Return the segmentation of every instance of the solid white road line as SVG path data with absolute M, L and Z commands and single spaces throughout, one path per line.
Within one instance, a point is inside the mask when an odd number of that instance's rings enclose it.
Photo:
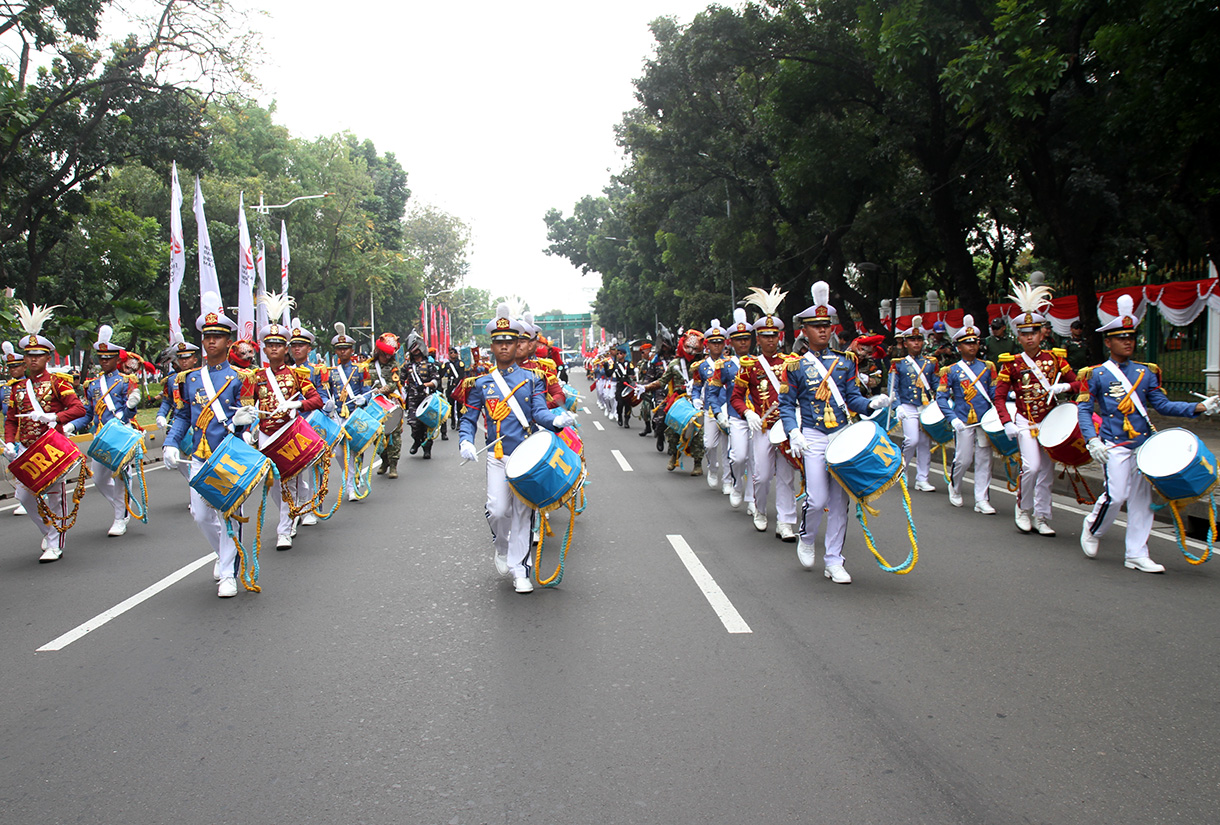
M 58 651 L 153 596 L 171 586 L 193 572 L 215 561 L 217 557 L 215 553 L 209 553 L 166 577 L 113 607 L 39 648 L 36 652 Z
M 668 540 L 722 622 L 729 633 L 752 633 L 752 631 L 687 543 L 681 535 L 667 535 Z
M 611 450 L 612 454 L 623 471 L 632 473 L 633 469 L 619 450 Z
M 586 406 L 582 406 L 582 409 L 585 414 L 591 414 L 589 408 Z
M 14 499 L 12 504 L 0 507 L 0 512 L 7 512 L 16 509 L 18 502 Z M 164 464 L 157 464 L 157 466 L 145 469 L 145 476 L 147 474 L 164 468 Z M 86 483 L 85 489 L 87 490 L 95 486 L 94 482 L 91 481 Z M 71 484 L 68 486 L 75 486 Z
M 595 428 L 599 431 L 604 431 L 604 428 L 600 422 L 594 421 L 593 424 Z

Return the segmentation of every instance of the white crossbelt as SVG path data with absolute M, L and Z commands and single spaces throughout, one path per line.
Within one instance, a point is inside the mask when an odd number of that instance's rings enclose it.
M 1030 369 L 1037 377 L 1046 392 L 1048 397 L 1052 395 L 1051 389 L 1051 385 L 1041 371 L 1034 360 L 1030 358 L 1028 354 L 1023 352 L 1021 355 Z
M 830 390 L 835 403 L 846 412 L 851 413 L 848 409 L 841 393 L 836 383 L 832 378 L 828 380 L 830 372 L 821 361 L 819 356 L 815 355 L 812 350 L 805 354 L 803 357 L 816 367 L 821 379 L 829 384 Z M 837 355 L 831 369 L 838 361 Z
M 975 375 L 972 369 L 968 366 L 964 360 L 960 360 L 958 366 L 972 378 L 971 383 L 980 394 L 984 396 L 990 405 L 994 406 L 994 401 L 987 393 L 983 392 L 979 384 L 986 372 L 986 366 L 981 374 Z
M 491 370 L 492 377 L 508 405 L 521 425 L 524 431 L 528 434 L 531 429 L 529 422 L 511 390 L 504 379 L 498 368 Z
M 1113 360 L 1109 359 L 1103 365 L 1116 379 L 1125 392 L 1132 401 L 1134 406 L 1143 417 L 1147 420 L 1148 416 L 1147 410 L 1136 392 L 1133 391 L 1133 386 Z
M 224 413 L 223 406 L 220 402 L 218 395 L 210 378 L 209 371 L 209 367 L 205 364 L 201 369 L 201 380 L 204 386 L 205 391 L 211 400 L 211 409 L 216 420 L 222 424 L 226 429 L 230 428 L 228 417 Z

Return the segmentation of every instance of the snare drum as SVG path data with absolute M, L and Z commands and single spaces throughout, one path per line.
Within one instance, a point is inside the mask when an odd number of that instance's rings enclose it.
M 696 424 L 699 414 L 690 400 L 684 396 L 674 400 L 665 414 L 665 423 L 668 428 L 679 435 L 683 434 L 689 426 Z
M 953 441 L 954 437 L 953 427 L 945 417 L 938 404 L 934 403 L 929 403 L 920 410 L 919 417 L 920 424 L 935 444 L 945 444 Z
M 888 437 L 880 425 L 871 420 L 861 420 L 844 428 L 831 438 L 826 448 L 825 459 L 828 470 L 855 499 L 866 503 L 882 494 L 903 472 L 902 452 Z
M 274 465 L 267 456 L 245 443 L 240 437 L 229 433 L 189 482 L 190 486 L 226 518 L 230 517 L 247 497 L 273 472 Z
M 1005 433 L 1003 425 L 1000 420 L 996 409 L 992 406 L 983 416 L 979 424 L 999 454 L 1003 456 L 1011 456 L 1019 453 L 1019 444 L 1016 439 L 1010 437 Z
M 383 432 L 392 433 L 398 430 L 401 424 L 403 416 L 403 410 L 401 406 L 396 400 L 381 395 L 377 395 L 372 398 L 372 406 L 377 409 L 370 410 L 381 420 Z
M 119 473 L 131 460 L 144 457 L 143 433 L 128 425 L 124 424 L 117 418 L 111 418 L 94 436 L 86 453 L 89 457 L 105 466 L 114 473 Z
M 1216 457 L 1195 434 L 1180 428 L 1173 428 L 1154 433 L 1136 450 L 1136 466 L 1148 479 L 1151 485 L 1166 499 L 1172 501 L 1193 500 L 1208 494 L 1218 481 Z
M 40 494 L 50 485 L 63 479 L 82 459 L 82 455 L 78 447 L 62 433 L 55 429 L 48 429 L 32 444 L 10 462 L 9 468 L 16 480 L 36 494 Z
M 333 451 L 337 451 L 340 442 L 346 435 L 342 426 L 339 422 L 319 410 L 314 410 L 306 417 L 306 421 Z
M 352 457 L 360 457 L 368 448 L 374 444 L 383 431 L 380 419 L 362 407 L 357 409 L 347 420 L 343 428 L 348 438 L 348 444 Z
M 1085 465 L 1092 460 L 1079 426 L 1078 407 L 1075 403 L 1064 403 L 1054 406 L 1038 426 L 1037 440 L 1053 460 L 1074 467 Z
M 451 411 L 451 406 L 440 393 L 432 393 L 416 409 L 416 419 L 428 429 L 434 429 L 440 426 L 448 417 Z
M 582 463 L 579 455 L 554 433 L 543 431 L 530 436 L 515 449 L 509 458 L 505 470 L 507 479 L 517 496 L 535 509 L 548 510 L 560 506 L 577 491 L 583 479 Z
M 290 480 L 309 467 L 322 456 L 326 449 L 326 442 L 302 416 L 296 416 L 276 434 L 274 438 L 261 448 L 261 452 L 273 461 L 279 472 L 282 483 Z

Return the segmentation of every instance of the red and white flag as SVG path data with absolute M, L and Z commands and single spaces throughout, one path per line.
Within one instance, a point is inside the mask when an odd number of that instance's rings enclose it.
M 204 210 L 204 201 L 199 178 L 196 176 L 193 210 L 196 219 L 200 285 L 200 315 L 215 311 L 219 312 L 223 310 L 219 282 Z M 216 296 L 216 306 L 205 306 L 205 297 L 209 294 Z
M 181 211 L 183 203 L 183 198 L 175 162 L 171 166 L 171 213 L 170 217 L 171 243 L 170 277 L 168 314 L 169 318 L 169 342 L 173 344 L 184 339 L 180 317 L 179 295 L 185 272 L 185 261 L 184 240 Z
M 255 340 L 255 321 L 254 298 L 256 267 L 248 226 L 244 211 L 244 192 L 239 197 L 239 214 L 238 218 L 239 240 L 239 267 L 238 326 L 238 339 Z
M 282 221 L 280 237 L 281 249 L 281 294 L 286 295 L 289 293 L 289 270 L 290 256 L 286 226 L 286 222 Z M 284 326 L 291 327 L 291 309 L 285 306 L 282 322 Z

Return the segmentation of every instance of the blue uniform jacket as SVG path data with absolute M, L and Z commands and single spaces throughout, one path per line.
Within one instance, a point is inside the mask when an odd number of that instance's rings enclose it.
M 201 376 L 202 369 L 209 369 L 204 366 L 177 374 L 178 395 L 176 413 L 166 437 L 166 444 L 179 444 L 189 428 L 194 428 L 195 434 L 191 455 L 203 459 L 213 451 L 230 432 L 241 432 L 246 428 L 236 427 L 231 429 L 215 418 Z M 226 362 L 217 368 L 208 371 L 226 419 L 229 423 L 237 408 L 253 399 L 253 382 L 249 374 L 242 373 Z M 201 432 L 199 420 L 206 410 L 206 428 Z M 206 441 L 207 451 L 200 449 Z
M 138 390 L 138 386 L 133 378 L 115 370 L 105 375 L 108 387 L 108 396 L 113 401 L 115 412 L 111 412 L 103 397 L 101 389 L 101 377 L 93 379 L 86 387 L 83 402 L 87 414 L 71 422 L 79 434 L 87 431 L 96 432 L 113 418 L 118 417 L 122 423 L 127 423 L 135 417 L 137 411 L 127 409 L 126 404 L 129 393 Z
M 466 406 L 459 425 L 460 440 L 474 442 L 480 413 L 485 416 L 486 442 L 490 446 L 496 439 L 497 427 L 492 415 L 505 400 L 491 372 L 476 378 L 466 398 Z M 532 371 L 515 366 L 500 373 L 529 423 L 553 430 L 561 429 L 554 426 L 553 420 L 563 409 L 549 410 L 546 403 L 545 380 Z M 523 429 L 515 414 L 510 410 L 499 422 L 499 433 L 503 455 L 508 456 L 532 433 Z
M 339 364 L 330 369 L 330 390 L 327 397 L 335 400 L 337 406 L 341 407 L 346 401 L 350 403 L 351 399 L 364 393 L 366 389 L 362 369 L 354 359 L 346 365 Z M 345 379 L 347 392 L 344 394 Z
M 891 378 L 892 394 L 899 404 L 909 404 L 919 407 L 923 407 L 925 392 L 927 402 L 933 401 L 937 386 L 937 362 L 933 359 L 921 357 L 912 359 L 918 364 L 918 369 L 904 357 L 894 359 L 891 363 Z M 928 385 L 926 391 L 919 379 L 920 374 Z
M 968 365 L 974 375 L 980 376 L 976 385 L 973 377 L 964 369 L 962 360 L 942 369 L 940 380 L 936 395 L 936 402 L 948 422 L 955 416 L 968 425 L 970 409 L 974 408 L 976 423 L 991 409 L 994 392 L 995 367 L 991 362 L 977 359 Z M 965 397 L 966 389 L 973 386 L 976 392 L 968 403 Z
M 693 379 L 693 388 L 692 397 L 701 399 L 705 409 L 717 413 L 724 402 L 717 390 L 711 383 L 721 363 L 720 359 L 713 359 L 709 356 L 705 356 L 697 365 Z
M 810 428 L 829 433 L 849 423 L 849 412 L 836 402 L 833 393 L 825 402 L 814 397 L 822 381 L 821 375 L 812 361 L 817 358 L 829 372 L 831 380 L 837 385 L 844 402 L 851 411 L 862 414 L 869 412 L 869 400 L 860 393 L 856 377 L 856 362 L 849 354 L 827 348 L 820 355 L 811 351 L 787 367 L 787 386 L 781 388 L 779 399 L 779 411 L 786 433 L 797 427 L 796 412 L 799 406 L 802 428 Z M 832 408 L 836 426 L 828 427 L 824 422 L 825 411 L 828 406 Z
M 717 393 L 717 413 L 722 407 L 726 409 L 728 418 L 742 420 L 743 416 L 739 413 L 728 402 L 731 396 L 733 386 L 740 368 L 740 357 L 733 355 L 724 357 L 721 361 L 717 377 L 714 379 Z
M 1124 415 L 1119 409 L 1119 403 L 1128 395 L 1111 371 L 1116 366 L 1108 362 L 1082 371 L 1088 374 L 1078 377 L 1082 384 L 1082 391 L 1078 399 L 1080 429 L 1086 441 L 1099 435 L 1102 441 L 1111 444 L 1120 444 L 1134 450 L 1153 433 L 1148 420 L 1135 409 L 1125 417 L 1137 434 L 1133 436 L 1124 429 Z M 1154 364 L 1147 364 L 1128 360 L 1119 367 L 1146 408 L 1168 416 L 1197 417 L 1195 402 L 1176 402 L 1169 400 L 1160 384 L 1160 369 Z M 1101 431 L 1098 435 L 1093 420 L 1094 411 L 1101 417 Z

